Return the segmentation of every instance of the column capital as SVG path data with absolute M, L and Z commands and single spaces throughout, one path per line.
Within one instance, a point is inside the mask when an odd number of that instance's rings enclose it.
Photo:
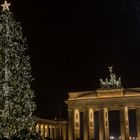
M 122 106 L 118 108 L 121 110 L 122 109 L 128 108 L 129 110 L 129 106 Z

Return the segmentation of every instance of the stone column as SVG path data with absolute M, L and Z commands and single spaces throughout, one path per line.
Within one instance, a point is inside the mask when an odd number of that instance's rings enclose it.
M 140 140 L 140 107 L 137 107 L 136 110 L 136 116 L 137 128 L 137 136 L 138 140 Z
M 103 119 L 103 110 L 99 110 L 99 140 L 104 140 L 104 127 L 103 129 L 104 124 Z
M 36 124 L 36 130 L 38 134 L 40 130 L 40 124 Z
M 54 134 L 53 138 L 56 140 L 57 138 L 57 126 L 54 126 Z
M 74 111 L 72 110 L 68 110 L 68 140 L 73 140 L 74 138 Z
M 50 136 L 47 134 L 49 133 L 48 129 L 48 125 L 45 125 L 45 137 L 46 137 Z
M 105 140 L 109 140 L 109 121 L 108 112 L 108 108 L 104 108 L 103 110 L 103 114 L 104 126 L 104 132 Z
M 45 137 L 44 136 L 44 124 L 41 124 L 40 127 L 41 132 L 41 136 Z
M 56 127 L 56 138 L 59 139 L 60 139 L 59 128 L 58 124 Z
M 59 136 L 61 140 L 62 138 L 62 126 L 59 126 Z
M 120 109 L 120 129 L 121 133 L 120 131 L 121 135 L 121 140 L 125 140 L 125 132 L 124 119 L 124 110 L 122 109 Z
M 89 108 L 89 139 L 94 139 L 95 137 L 95 133 L 94 120 L 94 112 L 93 108 Z
M 129 120 L 128 107 L 126 106 L 120 110 L 120 127 L 122 140 L 129 140 Z
M 83 130 L 84 136 L 84 140 L 89 140 L 89 110 L 87 109 L 83 109 L 83 126 L 84 132 Z
M 51 125 L 50 126 L 50 138 L 53 138 L 53 129 Z
M 75 109 L 74 112 L 74 140 L 81 138 L 80 137 L 80 114 L 79 109 Z
M 62 129 L 62 138 L 63 136 L 62 140 L 67 140 L 67 126 L 63 126 Z

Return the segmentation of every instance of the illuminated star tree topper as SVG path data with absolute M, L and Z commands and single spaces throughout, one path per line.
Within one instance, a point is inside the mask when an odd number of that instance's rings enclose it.
M 0 5 L 3 7 L 2 11 L 8 10 L 9 12 L 9 6 L 12 4 L 8 3 L 7 4 L 7 0 L 5 0 L 4 4 Z

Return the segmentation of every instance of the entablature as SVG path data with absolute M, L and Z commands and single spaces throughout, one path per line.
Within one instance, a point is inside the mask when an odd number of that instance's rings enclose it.
M 129 96 L 131 97 L 127 96 L 126 97 L 110 98 L 111 99 L 107 98 L 96 98 L 88 100 L 88 99 L 75 100 L 71 100 L 67 101 L 68 107 L 68 109 L 81 108 L 98 108 L 107 107 L 111 109 L 115 108 L 124 107 L 122 106 L 127 106 L 131 108 L 135 108 L 136 106 L 140 106 L 140 96 L 133 96 L 135 97 Z

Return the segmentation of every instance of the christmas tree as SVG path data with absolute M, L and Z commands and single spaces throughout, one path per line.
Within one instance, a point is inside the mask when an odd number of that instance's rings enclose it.
M 6 137 L 10 140 L 13 135 L 18 135 L 21 131 L 29 129 L 33 129 L 35 123 L 33 117 L 33 112 L 35 109 L 35 104 L 33 100 L 34 96 L 33 92 L 31 88 L 32 77 L 31 74 L 31 70 L 27 48 L 27 43 L 25 37 L 23 37 L 22 29 L 20 23 L 15 20 L 12 13 L 9 9 L 10 4 L 5 1 L 5 3 L 1 5 L 3 9 L 0 16 L 0 116 L 0 137 Z

